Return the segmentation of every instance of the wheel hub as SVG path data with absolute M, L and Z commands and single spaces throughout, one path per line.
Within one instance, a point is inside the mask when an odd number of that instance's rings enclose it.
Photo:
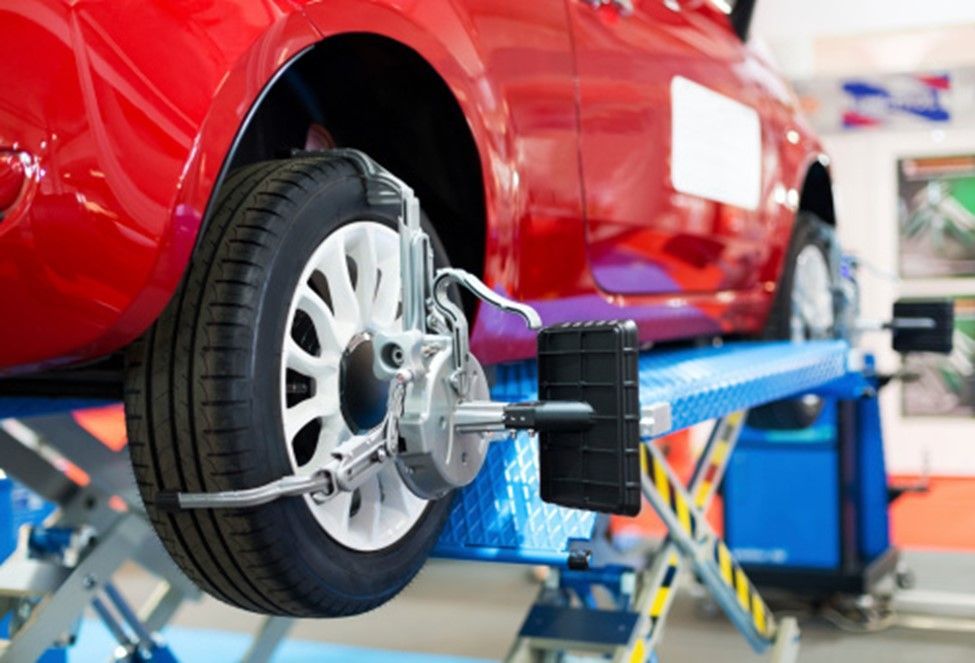
M 386 412 L 386 402 L 389 386 L 388 381 L 378 379 L 373 371 L 374 353 L 374 345 L 371 334 L 364 332 L 353 337 L 343 354 L 339 363 L 339 397 L 342 414 L 350 430 L 357 434 L 371 430 L 382 422 Z
M 830 338 L 834 332 L 835 320 L 831 272 L 826 257 L 817 246 L 809 245 L 803 248 L 796 257 L 791 305 L 790 336 L 793 341 L 820 340 Z M 818 395 L 806 394 L 799 399 L 803 406 L 811 411 L 818 407 L 821 399 Z

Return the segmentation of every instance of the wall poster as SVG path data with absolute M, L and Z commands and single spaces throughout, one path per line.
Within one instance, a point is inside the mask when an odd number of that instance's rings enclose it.
M 975 276 L 975 155 L 940 157 L 906 158 L 898 160 L 899 267 L 901 276 L 907 278 Z
M 951 354 L 919 353 L 905 355 L 904 363 L 905 372 L 909 377 L 904 381 L 902 411 L 905 416 L 930 416 L 975 417 L 975 296 L 955 298 L 955 329 L 953 337 L 954 348 Z

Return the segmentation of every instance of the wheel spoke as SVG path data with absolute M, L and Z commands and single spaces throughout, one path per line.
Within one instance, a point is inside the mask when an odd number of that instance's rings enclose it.
M 398 471 L 394 463 L 390 463 L 387 467 L 382 470 L 379 475 L 382 482 L 384 499 L 382 508 L 393 509 L 406 516 L 415 510 L 418 504 L 422 504 L 423 500 L 414 495 L 399 476 Z
M 306 284 L 299 289 L 297 307 L 308 315 L 311 319 L 324 355 L 328 353 L 340 354 L 352 336 L 354 328 L 352 324 L 339 322 L 319 295 Z
M 381 535 L 380 531 L 383 506 L 381 499 L 381 489 L 378 477 L 373 477 L 359 487 L 360 501 L 358 511 L 353 519 L 352 526 L 364 536 L 373 539 Z
M 289 445 L 294 438 L 308 423 L 317 418 L 331 416 L 337 409 L 338 401 L 334 394 L 326 393 L 317 393 L 315 397 L 303 400 L 293 406 L 286 409 L 284 415 L 285 435 Z
M 402 295 L 401 290 L 401 279 L 398 254 L 387 258 L 379 263 L 380 280 L 373 305 L 373 319 L 377 324 L 387 326 L 395 321 Z
M 326 249 L 323 254 L 323 258 L 318 267 L 327 280 L 335 319 L 340 320 L 342 324 L 357 327 L 361 325 L 362 319 L 359 305 L 355 290 L 352 284 L 347 259 L 344 237 L 338 239 L 330 244 L 326 244 Z
M 359 229 L 353 236 L 350 243 L 349 254 L 356 264 L 357 280 L 355 287 L 355 293 L 359 307 L 361 321 L 369 321 L 372 317 L 372 311 L 377 283 L 377 255 L 375 231 L 370 224 Z
M 330 458 L 330 454 L 339 444 L 347 439 L 351 434 L 336 406 L 331 413 L 323 417 L 322 426 L 314 453 L 306 465 L 311 471 L 318 471 Z
M 285 347 L 285 363 L 286 367 L 308 377 L 318 378 L 336 371 L 337 353 L 331 352 L 323 352 L 322 356 L 314 356 L 303 348 L 289 336 L 286 340 Z
M 340 491 L 321 507 L 330 517 L 338 528 L 342 531 L 347 531 L 350 525 L 350 518 L 353 496 L 352 492 Z

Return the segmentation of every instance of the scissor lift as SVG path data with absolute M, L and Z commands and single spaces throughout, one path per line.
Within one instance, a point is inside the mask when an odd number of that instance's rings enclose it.
M 526 434 L 492 448 L 481 476 L 461 494 L 435 553 L 440 557 L 550 565 L 557 571 L 543 588 L 527 616 L 507 661 L 541 661 L 543 653 L 590 653 L 620 661 L 649 660 L 660 637 L 682 567 L 689 566 L 757 653 L 771 649 L 774 660 L 795 660 L 799 632 L 794 618 L 776 619 L 720 538 L 710 529 L 704 515 L 721 480 L 749 408 L 775 400 L 810 393 L 828 393 L 857 399 L 870 391 L 861 356 L 841 340 L 795 344 L 784 342 L 740 343 L 648 353 L 639 358 L 640 403 L 655 419 L 641 448 L 642 493 L 670 532 L 647 569 L 607 564 L 592 554 L 597 515 L 542 502 L 538 488 L 537 454 L 533 440 Z M 689 485 L 683 486 L 651 439 L 712 419 L 717 421 Z M 533 399 L 537 376 L 533 361 L 501 367 L 493 397 L 500 400 Z M 613 608 L 598 607 L 591 590 L 600 585 L 613 597 Z
M 799 632 L 793 619 L 776 620 L 721 539 L 712 532 L 704 515 L 721 480 L 749 408 L 778 399 L 814 392 L 858 399 L 872 388 L 861 356 L 841 340 L 795 344 L 783 342 L 747 342 L 644 353 L 637 364 L 642 411 L 653 419 L 643 421 L 644 440 L 641 446 L 642 494 L 666 524 L 669 534 L 647 567 L 639 568 L 603 559 L 593 539 L 600 521 L 596 513 L 543 503 L 539 486 L 537 440 L 524 432 L 491 446 L 484 468 L 474 483 L 461 491 L 435 553 L 436 557 L 552 566 L 553 571 L 527 616 L 507 660 L 538 661 L 546 653 L 590 653 L 620 661 L 650 660 L 659 641 L 683 567 L 690 568 L 757 652 L 772 648 L 776 661 L 795 659 Z M 712 419 L 718 420 L 688 486 L 682 485 L 651 439 Z M 537 362 L 527 361 L 499 366 L 492 398 L 504 401 L 523 401 L 537 397 Z M 287 620 L 275 619 L 273 633 L 262 633 L 261 647 L 266 656 L 287 631 Z M 612 607 L 599 606 L 591 589 L 602 586 L 612 598 Z M 70 602 L 82 605 L 93 598 L 89 590 L 79 590 Z

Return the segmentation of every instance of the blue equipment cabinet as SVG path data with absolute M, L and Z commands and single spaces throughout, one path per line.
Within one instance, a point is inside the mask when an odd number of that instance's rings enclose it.
M 725 480 L 725 537 L 731 549 L 758 586 L 797 590 L 807 595 L 836 593 L 866 593 L 881 578 L 895 571 L 899 555 L 889 542 L 888 495 L 877 394 L 878 381 L 872 375 L 873 363 L 868 356 L 865 374 L 871 388 L 852 395 L 840 385 L 827 397 L 823 412 L 814 427 L 799 431 L 763 431 L 747 428 L 743 431 Z
M 830 400 L 817 424 L 807 430 L 787 433 L 746 428 L 742 431 L 735 454 L 730 461 L 725 482 L 725 537 L 737 559 L 746 566 L 764 566 L 824 569 L 836 568 L 840 562 L 840 478 L 836 436 L 836 403 Z

